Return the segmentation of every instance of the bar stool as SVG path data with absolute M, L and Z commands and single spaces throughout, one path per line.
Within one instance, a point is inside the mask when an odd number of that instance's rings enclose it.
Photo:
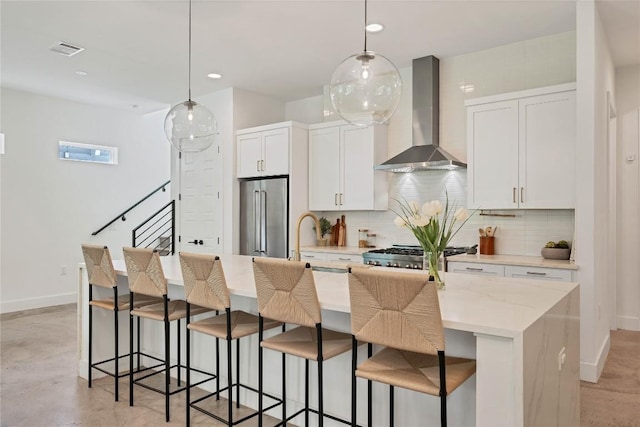
M 322 328 L 321 312 L 312 271 L 308 263 L 271 258 L 255 258 L 253 265 L 259 312 L 259 406 L 259 426 L 262 425 L 263 404 L 262 400 L 263 384 L 263 347 L 282 353 L 282 421 L 279 425 L 285 426 L 287 422 L 302 413 L 305 413 L 305 425 L 308 425 L 310 411 L 319 415 L 318 426 L 323 427 L 324 417 L 347 424 L 350 422 L 324 413 L 323 396 L 323 365 L 324 361 L 349 351 L 351 347 L 351 337 L 347 334 Z M 305 359 L 305 407 L 292 415 L 286 416 L 286 378 L 285 374 L 286 354 L 297 356 Z M 309 360 L 318 361 L 318 409 L 310 409 L 309 404 Z M 263 340 L 264 318 L 274 319 L 281 322 L 294 324 L 299 326 Z
M 356 426 L 356 377 L 387 384 L 390 392 L 390 426 L 394 425 L 393 394 L 395 386 L 440 397 L 441 409 L 441 426 L 447 426 L 446 397 L 476 372 L 476 361 L 471 359 L 445 356 L 445 342 L 437 290 L 434 282 L 430 282 L 427 275 L 355 269 L 349 271 L 349 286 L 351 310 L 351 323 L 353 348 L 352 365 L 352 426 Z M 386 346 L 362 363 L 357 365 L 356 345 L 359 341 Z M 369 387 L 368 400 L 368 420 L 371 427 L 371 390 Z
M 129 377 L 130 389 L 130 406 L 134 405 L 133 393 L 134 383 L 161 394 L 165 395 L 165 416 L 167 423 L 170 419 L 170 396 L 184 390 L 186 386 L 181 386 L 181 368 L 187 368 L 181 364 L 180 339 L 180 319 L 187 317 L 186 302 L 182 300 L 169 300 L 167 294 L 168 290 L 159 255 L 156 250 L 145 248 L 131 248 L 125 247 L 123 250 L 128 277 L 130 294 L 130 307 L 135 307 L 134 295 L 139 294 L 162 298 L 162 303 L 135 308 L 130 310 L 130 332 L 133 328 L 133 317 L 140 317 L 164 322 L 164 368 L 146 375 L 134 379 L 133 364 L 133 358 L 130 359 L 130 373 Z M 170 321 L 177 321 L 177 364 L 172 366 L 170 358 Z M 165 373 L 165 386 L 163 390 L 144 383 L 141 381 L 161 373 Z M 177 368 L 177 388 L 172 391 L 170 389 L 170 374 L 172 368 Z M 191 310 L 191 316 L 211 311 L 208 308 L 193 306 Z M 129 341 L 132 348 L 132 335 Z
M 236 387 L 236 407 L 240 408 L 239 393 L 242 388 L 258 393 L 255 388 L 240 383 L 240 338 L 250 336 L 258 333 L 258 316 L 239 310 L 231 311 L 229 292 L 225 278 L 222 263 L 218 256 L 180 252 L 180 260 L 184 283 L 187 305 L 187 333 L 186 337 L 187 349 L 186 361 L 187 367 L 187 384 L 186 425 L 190 426 L 190 411 L 191 407 L 230 426 L 236 425 L 257 415 L 258 411 L 252 413 L 234 421 L 232 393 Z M 205 395 L 193 401 L 190 400 L 191 366 L 190 351 L 191 331 L 199 332 L 216 338 L 216 391 Z M 219 401 L 219 393 L 228 390 L 228 405 L 227 420 L 196 405 L 214 395 Z M 225 339 L 227 346 L 227 386 L 221 389 L 219 379 L 220 368 L 219 361 L 219 339 Z M 221 310 L 224 314 L 215 316 L 192 322 L 190 318 L 192 304 L 215 310 L 217 315 Z M 236 363 L 235 384 L 233 379 L 232 362 L 232 341 L 236 340 Z M 263 323 L 264 330 L 282 326 L 281 322 L 268 320 Z M 280 401 L 272 396 L 268 396 L 275 400 Z M 276 402 L 272 407 L 278 406 Z
M 117 296 L 117 279 L 108 247 L 96 245 L 81 244 L 82 250 L 88 277 L 88 298 L 89 304 L 88 311 L 89 317 L 88 356 L 88 387 L 92 388 L 92 370 L 95 369 L 114 378 L 115 401 L 119 401 L 119 378 L 130 374 L 119 372 L 119 359 L 130 356 L 131 354 L 119 355 L 119 336 L 118 317 L 120 311 L 129 310 L 129 295 Z M 114 320 L 114 357 L 97 362 L 93 362 L 92 358 L 93 354 L 93 306 L 113 312 Z M 93 286 L 97 286 L 113 290 L 113 297 L 98 299 L 93 299 Z M 145 296 L 138 296 L 135 301 L 136 307 L 158 303 L 161 299 Z M 140 370 L 140 345 L 140 322 L 138 318 L 137 329 L 137 350 L 132 353 L 138 356 L 137 370 Z M 110 362 L 114 362 L 114 372 L 109 371 L 100 366 Z

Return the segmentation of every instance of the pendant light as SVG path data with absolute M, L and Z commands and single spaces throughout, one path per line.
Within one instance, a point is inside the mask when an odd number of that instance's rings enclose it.
M 166 116 L 164 125 L 165 129 L 165 134 L 173 146 L 180 152 L 194 153 L 204 151 L 212 145 L 217 134 L 217 123 L 215 117 L 212 112 L 205 107 L 191 100 L 191 22 L 192 18 L 191 7 L 191 0 L 189 0 L 189 47 L 188 74 L 188 100 L 173 107 Z
M 399 103 L 402 90 L 401 78 L 398 70 L 392 62 L 382 55 L 367 49 L 367 0 L 365 0 L 365 23 L 364 50 L 345 59 L 338 67 L 333 74 L 330 86 L 330 97 L 333 107 L 339 116 L 348 122 L 357 126 L 369 126 L 383 123 L 390 118 L 395 111 Z

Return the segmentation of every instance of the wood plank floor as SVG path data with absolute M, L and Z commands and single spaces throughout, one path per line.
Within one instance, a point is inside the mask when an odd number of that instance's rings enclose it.
M 0 352 L 0 427 L 73 426 L 111 427 L 116 426 L 138 427 L 163 425 L 170 426 L 184 426 L 184 398 L 182 394 L 172 397 L 172 421 L 164 424 L 164 399 L 160 394 L 136 388 L 136 406 L 128 407 L 128 384 L 124 378 L 120 383 L 120 402 L 113 401 L 113 379 L 105 378 L 94 381 L 92 389 L 88 389 L 86 381 L 77 377 L 77 337 L 75 304 L 0 315 Z M 640 332 L 611 331 L 611 350 L 598 384 L 581 382 L 581 426 L 640 427 Z M 219 425 L 209 418 L 194 411 L 192 425 Z M 255 419 L 242 426 L 257 426 Z M 219 405 L 222 412 L 226 408 L 224 399 Z

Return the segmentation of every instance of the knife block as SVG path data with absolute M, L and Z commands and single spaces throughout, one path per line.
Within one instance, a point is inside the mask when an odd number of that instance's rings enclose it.
M 480 236 L 479 251 L 480 254 L 485 255 L 493 255 L 494 253 L 494 237 L 492 236 Z

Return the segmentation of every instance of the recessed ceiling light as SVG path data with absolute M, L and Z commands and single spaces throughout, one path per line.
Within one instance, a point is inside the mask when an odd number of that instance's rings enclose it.
M 80 70 L 76 71 L 75 73 L 80 76 L 84 76 L 88 75 L 88 72 Z
M 368 24 L 365 28 L 367 32 L 375 33 L 383 31 L 384 27 L 382 24 L 376 23 L 370 23 L 372 24 Z
M 209 73 L 207 76 L 212 79 L 218 79 L 222 78 L 222 75 L 217 73 Z

